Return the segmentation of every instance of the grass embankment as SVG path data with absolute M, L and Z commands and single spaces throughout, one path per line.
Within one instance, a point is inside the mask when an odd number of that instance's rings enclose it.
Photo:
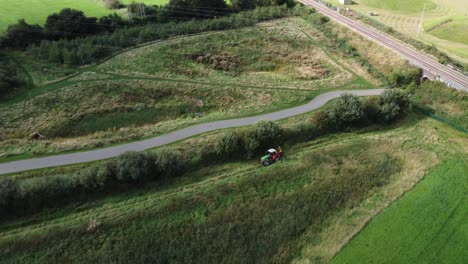
M 441 117 L 444 121 L 452 124 L 462 130 L 468 131 L 468 96 L 466 92 L 456 90 L 448 87 L 444 84 L 439 82 L 425 82 L 419 87 L 413 90 L 413 96 L 416 103 L 425 112 L 435 114 L 435 117 Z
M 378 216 L 333 259 L 333 263 L 354 263 L 359 262 L 382 263 L 465 263 L 467 259 L 466 245 L 468 244 L 468 197 L 466 192 L 468 179 L 468 164 L 466 159 L 461 156 L 448 156 L 438 167 L 433 170 L 413 189 Z
M 92 262 L 96 261 L 144 263 L 150 261 L 195 262 L 226 262 L 273 261 L 286 262 L 301 255 L 325 260 L 335 253 L 336 246 L 345 242 L 341 238 L 358 231 L 368 217 L 376 213 L 375 204 L 382 206 L 400 195 L 422 176 L 425 170 L 437 161 L 442 143 L 434 140 L 440 131 L 432 128 L 434 122 L 413 120 L 417 125 L 410 124 L 396 130 L 359 134 L 346 134 L 331 138 L 325 138 L 286 148 L 288 159 L 269 168 L 260 167 L 257 162 L 238 162 L 201 168 L 186 174 L 180 178 L 156 185 L 150 184 L 140 190 L 84 203 L 26 218 L 0 227 L 2 261 L 9 263 L 33 260 L 45 263 L 53 261 Z M 326 253 L 306 247 L 312 244 L 316 246 L 325 243 L 333 243 L 335 248 Z M 338 222 L 342 229 L 329 231 Z M 374 208 L 369 209 L 369 198 Z
M 44 69 L 31 62 L 24 64 L 37 83 L 46 83 L 55 77 L 62 78 L 64 73 L 76 70 L 78 75 L 68 79 L 35 87 L 3 103 L 0 119 L 7 125 L 1 128 L 2 142 L 0 146 L 0 154 L 4 161 L 42 155 L 101 147 L 152 136 L 197 123 L 274 111 L 307 102 L 319 93 L 331 90 L 373 88 L 382 83 L 367 72 L 369 65 L 363 65 L 353 50 L 353 56 L 346 55 L 351 45 L 324 44 L 327 38 L 325 32 L 330 31 L 335 24 L 319 25 L 302 18 L 292 18 L 263 23 L 251 28 L 208 33 L 202 35 L 170 40 L 126 52 L 99 65 L 76 69 L 70 68 L 56 69 L 49 64 Z M 35 131 L 45 134 L 49 139 L 42 141 L 27 140 L 29 134 Z M 357 35 L 348 35 L 341 43 L 353 40 Z

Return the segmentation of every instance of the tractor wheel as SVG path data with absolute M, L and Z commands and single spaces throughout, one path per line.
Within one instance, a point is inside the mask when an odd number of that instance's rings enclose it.
M 281 156 L 279 154 L 275 159 L 274 161 L 277 162 L 281 160 Z
M 270 165 L 270 161 L 267 159 L 268 160 L 264 160 L 262 163 L 263 166 L 269 166 Z

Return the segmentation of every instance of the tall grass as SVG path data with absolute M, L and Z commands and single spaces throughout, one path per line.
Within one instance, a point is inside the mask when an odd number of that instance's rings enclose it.
M 195 114 L 203 111 L 201 107 L 196 106 L 192 104 L 179 104 L 168 107 L 162 107 L 151 109 L 135 110 L 131 109 L 126 111 L 124 110 L 118 110 L 114 112 L 105 112 L 86 114 L 70 119 L 51 128 L 47 133 L 48 134 L 54 137 L 70 137 L 84 135 L 100 131 L 113 130 L 117 130 L 123 127 L 135 126 L 139 126 L 147 124 L 155 124 L 165 120 L 169 120 Z
M 146 206 L 153 207 L 150 203 L 128 204 L 133 208 L 138 207 L 134 213 L 125 215 L 102 222 L 97 232 L 87 232 L 87 225 L 67 231 L 51 231 L 38 237 L 31 236 L 21 240 L 3 240 L 1 248 L 8 249 L 8 254 L 3 251 L 5 263 L 12 263 L 20 259 L 35 259 L 40 262 L 61 261 L 67 259 L 74 262 L 87 263 L 93 262 L 134 263 L 213 263 L 254 263 L 277 262 L 284 263 L 290 261 L 297 250 L 296 241 L 306 228 L 317 227 L 335 210 L 354 205 L 364 199 L 370 190 L 387 182 L 390 176 L 400 171 L 400 162 L 385 153 L 373 153 L 368 150 L 371 146 L 367 141 L 356 141 L 343 145 L 330 148 L 324 151 L 313 151 L 263 170 L 256 170 L 238 173 L 230 176 L 236 180 L 215 185 L 188 195 L 181 195 L 158 202 L 162 205 L 152 210 L 145 209 Z M 229 170 L 224 173 L 230 174 Z

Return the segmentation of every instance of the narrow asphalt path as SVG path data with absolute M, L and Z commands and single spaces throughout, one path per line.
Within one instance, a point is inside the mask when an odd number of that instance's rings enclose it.
M 345 93 L 350 93 L 359 96 L 369 96 L 378 95 L 382 93 L 385 89 L 373 89 L 370 90 L 336 91 L 325 93 L 318 96 L 308 103 L 303 105 L 271 113 L 250 117 L 210 122 L 192 126 L 163 135 L 140 141 L 102 149 L 62 155 L 23 160 L 0 164 L 0 174 L 4 174 L 24 171 L 43 168 L 67 165 L 106 159 L 115 157 L 127 151 L 141 151 L 164 145 L 207 132 L 222 129 L 239 127 L 252 125 L 262 120 L 267 120 L 274 121 L 306 113 L 319 108 L 325 105 L 329 101 L 336 98 Z
M 318 11 L 339 23 L 364 36 L 371 40 L 380 44 L 398 53 L 408 60 L 412 64 L 419 67 L 435 76 L 439 77 L 443 81 L 450 86 L 463 91 L 468 92 L 468 76 L 449 67 L 410 47 L 383 33 L 364 24 L 351 19 L 332 10 L 314 0 L 298 0 L 305 5 L 314 7 Z

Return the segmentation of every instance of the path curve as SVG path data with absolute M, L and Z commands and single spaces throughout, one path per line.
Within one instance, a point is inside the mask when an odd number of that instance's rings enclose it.
M 339 91 L 327 92 L 316 97 L 308 103 L 303 105 L 271 113 L 250 117 L 210 122 L 196 125 L 172 132 L 167 134 L 144 140 L 103 149 L 39 158 L 23 160 L 0 164 L 0 174 L 12 173 L 36 169 L 74 164 L 101 160 L 115 157 L 128 151 L 141 151 L 161 146 L 204 133 L 220 129 L 232 128 L 252 125 L 262 120 L 267 120 L 274 121 L 306 113 L 319 108 L 325 105 L 329 101 L 336 98 L 345 93 L 349 93 L 359 96 L 372 96 L 381 94 L 385 89 L 373 89 L 371 90 L 361 90 Z

